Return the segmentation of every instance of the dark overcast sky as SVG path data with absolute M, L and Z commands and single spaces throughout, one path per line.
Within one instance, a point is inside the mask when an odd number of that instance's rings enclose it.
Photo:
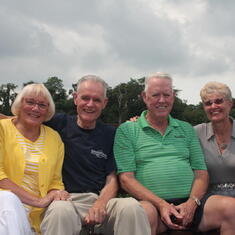
M 229 85 L 231 89 L 235 90 L 235 28 L 234 24 L 235 0 L 229 0 L 140 0 L 51 0 L 29 1 L 21 0 L 1 0 L 0 5 L 0 84 L 12 82 L 20 86 L 25 82 L 32 80 L 36 82 L 45 82 L 48 77 L 55 76 L 63 79 L 65 87 L 69 88 L 82 76 L 86 74 L 97 74 L 106 80 L 111 87 L 123 82 L 127 82 L 131 78 L 139 78 L 153 73 L 157 71 L 162 71 L 170 73 L 174 80 L 175 88 L 182 90 L 179 97 L 197 105 L 199 101 L 199 89 L 208 81 L 221 81 Z

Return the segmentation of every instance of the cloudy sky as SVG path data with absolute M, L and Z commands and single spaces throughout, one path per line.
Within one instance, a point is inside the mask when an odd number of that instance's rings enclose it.
M 45 82 L 48 77 L 56 76 L 62 79 L 66 89 L 71 88 L 71 84 L 76 82 L 78 78 L 86 74 L 97 74 L 103 78 L 113 87 L 122 82 L 127 82 L 131 78 L 139 78 L 153 73 L 157 71 L 162 71 L 170 73 L 174 80 L 175 88 L 182 90 L 179 97 L 193 104 L 199 103 L 199 89 L 208 81 L 221 81 L 229 85 L 231 89 L 235 91 L 235 22 L 234 18 L 235 0 L 105 0 L 42 0 L 38 1 L 26 0 L 0 0 L 0 84 L 11 82 L 20 86 L 25 82 L 32 80 L 36 82 Z

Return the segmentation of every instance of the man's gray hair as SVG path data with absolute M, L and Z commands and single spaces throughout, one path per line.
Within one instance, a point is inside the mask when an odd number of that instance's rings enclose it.
M 172 78 L 169 74 L 162 72 L 157 72 L 149 76 L 145 77 L 145 86 L 144 91 L 146 92 L 148 88 L 148 84 L 149 80 L 153 79 L 154 78 L 165 79 L 170 81 L 172 87 Z
M 98 76 L 94 75 L 86 75 L 82 77 L 78 80 L 77 85 L 77 91 L 79 90 L 81 83 L 82 83 L 86 81 L 93 81 L 99 83 L 103 86 L 104 91 L 104 95 L 105 99 L 107 97 L 107 93 L 108 85 L 103 79 Z

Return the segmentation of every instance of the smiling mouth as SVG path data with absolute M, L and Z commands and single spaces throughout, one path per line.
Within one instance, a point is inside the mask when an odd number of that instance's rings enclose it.
M 210 114 L 212 115 L 216 115 L 221 113 L 221 111 L 219 110 L 214 110 L 216 111 L 211 111 Z
M 166 110 L 168 106 L 156 106 L 156 109 L 165 110 Z
M 40 118 L 42 116 L 40 114 L 30 113 L 29 116 L 35 118 Z
M 83 110 L 84 112 L 89 113 L 94 113 L 96 111 L 94 110 Z

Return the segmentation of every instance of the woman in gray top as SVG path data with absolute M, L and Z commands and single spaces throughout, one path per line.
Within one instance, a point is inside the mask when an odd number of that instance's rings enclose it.
M 210 178 L 209 192 L 216 194 L 231 196 L 235 197 L 235 125 L 233 119 L 229 116 L 233 103 L 231 91 L 227 85 L 217 82 L 208 82 L 202 89 L 200 93 L 205 112 L 210 122 L 197 125 L 195 128 L 200 139 L 200 141 L 205 157 Z

